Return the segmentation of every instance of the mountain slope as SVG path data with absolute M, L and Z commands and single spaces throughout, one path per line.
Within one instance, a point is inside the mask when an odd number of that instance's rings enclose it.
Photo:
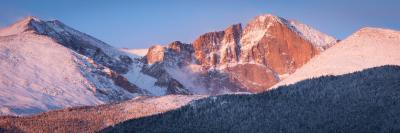
M 132 64 L 136 61 L 130 58 L 124 53 L 113 48 L 105 43 L 69 27 L 56 20 L 52 21 L 45 21 L 32 17 L 27 17 L 8 27 L 0 30 L 0 68 L 0 102 L 0 115 L 26 115 L 56 109 L 74 106 L 91 105 L 95 105 L 130 99 L 138 95 L 153 95 L 145 89 L 143 89 L 132 82 L 124 75 L 132 71 L 137 64 Z
M 360 70 L 377 66 L 388 65 L 400 65 L 400 32 L 392 30 L 387 29 L 373 28 L 363 28 L 344 40 L 330 48 L 321 54 L 313 58 L 309 62 L 287 78 L 275 85 L 275 87 L 282 85 L 295 83 L 295 82 L 314 77 L 318 77 L 324 75 L 339 75 L 349 73 Z
M 118 103 L 96 106 L 77 107 L 53 111 L 31 116 L 19 117 L 8 116 L 0 117 L 0 132 L 13 132 L 13 131 L 38 133 L 39 132 L 95 132 L 107 127 L 121 122 L 126 120 L 148 116 L 161 113 L 178 108 L 192 101 L 205 97 L 206 96 L 188 95 L 167 95 L 169 96 L 155 97 L 138 97 L 134 99 Z
M 48 21 L 44 21 L 34 17 L 29 16 L 25 18 L 4 29 L 0 30 L 0 36 L 4 36 L 15 35 L 21 33 L 33 33 L 46 36 L 51 38 L 58 43 L 78 53 L 93 59 L 97 63 L 106 66 L 119 73 L 127 73 L 129 65 L 133 62 L 128 56 L 123 54 L 109 45 L 99 40 L 88 35 L 78 31 L 68 26 L 57 20 Z
M 337 76 L 328 76 L 301 81 L 293 85 L 278 88 L 264 93 L 248 95 L 226 95 L 211 97 L 196 101 L 179 109 L 162 114 L 127 121 L 106 129 L 102 132 L 188 132 L 186 131 L 195 132 L 397 132 L 400 130 L 398 122 L 400 119 L 400 96 L 400 86 L 399 82 L 400 76 L 400 66 L 382 66 L 384 67 L 371 68 L 358 72 Z
M 23 115 L 72 106 L 87 105 L 94 105 L 130 99 L 138 95 L 146 95 L 159 96 L 171 94 L 196 94 L 213 95 L 242 92 L 261 92 L 282 79 L 282 75 L 289 74 L 306 62 L 312 57 L 331 45 L 324 40 L 314 41 L 319 43 L 318 45 L 311 43 L 309 36 L 328 36 L 299 23 L 301 28 L 297 29 L 285 19 L 268 14 L 255 17 L 243 30 L 240 24 L 232 25 L 223 31 L 207 33 L 201 36 L 191 44 L 187 44 L 177 41 L 165 46 L 156 46 L 149 48 L 147 54 L 143 57 L 132 55 L 131 51 L 118 50 L 95 38 L 74 29 L 57 20 L 44 21 L 34 17 L 27 17 L 6 28 L 0 30 L 0 43 L 2 47 L 1 67 L 6 68 L 1 71 L 2 78 L 0 80 L 2 92 L 0 99 L 5 102 L 0 103 L 1 114 Z M 47 46 L 56 47 L 50 50 Z

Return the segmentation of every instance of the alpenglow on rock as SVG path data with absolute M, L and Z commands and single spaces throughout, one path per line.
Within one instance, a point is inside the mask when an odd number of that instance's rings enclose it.
M 155 62 L 166 64 L 181 64 L 179 65 L 170 65 L 158 68 L 165 70 L 173 78 L 180 82 L 184 87 L 191 92 L 203 94 L 219 94 L 237 92 L 262 92 L 292 73 L 307 62 L 313 57 L 327 49 L 337 42 L 334 38 L 318 31 L 302 23 L 292 20 L 288 20 L 269 14 L 254 17 L 242 30 L 241 24 L 237 24 L 230 26 L 223 31 L 211 32 L 202 35 L 193 42 L 184 55 L 179 56 L 180 60 L 165 60 L 165 55 L 170 52 L 164 50 L 169 48 L 157 45 L 150 48 L 146 56 L 147 60 L 147 64 L 151 66 Z M 211 83 L 204 83 L 204 81 L 215 81 Z M 183 57 L 189 60 L 181 60 Z M 214 78 L 219 76 L 218 80 Z

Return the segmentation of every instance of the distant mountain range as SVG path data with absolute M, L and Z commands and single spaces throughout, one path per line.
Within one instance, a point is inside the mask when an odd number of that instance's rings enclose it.
M 253 17 L 243 28 L 241 24 L 234 24 L 221 31 L 205 33 L 190 43 L 175 41 L 165 45 L 155 45 L 147 49 L 117 49 L 91 36 L 74 29 L 57 20 L 46 21 L 30 16 L 0 30 L 0 115 L 12 115 L 0 117 L 0 131 L 17 132 L 49 132 L 54 131 L 95 132 L 107 127 L 103 132 L 160 132 L 164 131 L 175 132 L 196 131 L 201 132 L 240 131 L 267 132 L 316 131 L 327 132 L 334 131 L 397 131 L 393 122 L 400 119 L 396 118 L 399 85 L 400 45 L 400 32 L 388 29 L 365 27 L 341 41 L 299 22 L 268 14 Z
M 336 39 L 320 32 L 296 21 L 291 21 L 269 14 L 258 16 L 251 20 L 243 30 L 240 24 L 233 25 L 222 31 L 203 34 L 191 44 L 187 44 L 177 41 L 165 46 L 154 46 L 144 50 L 117 49 L 99 40 L 70 27 L 57 20 L 46 21 L 30 16 L 23 19 L 10 26 L 0 30 L 1 65 L 2 69 L 0 83 L 1 90 L 0 94 L 1 98 L 0 110 L 1 114 L 19 115 L 32 114 L 44 111 L 74 106 L 89 105 L 95 105 L 130 99 L 140 95 L 151 96 L 158 96 L 170 94 L 194 94 L 213 95 L 235 93 L 245 93 L 262 92 L 283 79 L 282 75 L 288 75 L 304 64 L 313 57 L 336 43 Z M 144 51 L 148 51 L 143 57 Z

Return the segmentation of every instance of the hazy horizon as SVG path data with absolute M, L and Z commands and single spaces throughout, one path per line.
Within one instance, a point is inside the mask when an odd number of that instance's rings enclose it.
M 245 26 L 245 23 L 256 16 L 268 13 L 283 17 L 287 19 L 294 19 L 311 26 L 325 33 L 333 36 L 339 39 L 343 39 L 360 28 L 365 27 L 376 27 L 396 29 L 400 29 L 400 18 L 398 14 L 400 11 L 400 1 L 392 0 L 379 1 L 369 0 L 358 0 L 350 1 L 342 0 L 331 2 L 312 0 L 307 3 L 300 1 L 283 2 L 276 0 L 251 0 L 247 1 L 231 0 L 226 0 L 214 1 L 210 0 L 202 1 L 185 1 L 181 0 L 167 1 L 120 1 L 116 2 L 110 1 L 59 1 L 43 0 L 39 1 L 7 0 L 0 6 L 0 28 L 7 26 L 24 17 L 31 15 L 46 20 L 53 19 L 57 19 L 70 26 L 78 30 L 93 36 L 113 46 L 121 48 L 146 48 L 155 44 L 167 44 L 176 40 L 189 43 L 203 33 L 221 30 L 232 24 L 241 23 Z

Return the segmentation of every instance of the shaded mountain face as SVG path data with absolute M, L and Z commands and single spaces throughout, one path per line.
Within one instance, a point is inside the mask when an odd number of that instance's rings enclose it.
M 308 26 L 295 21 L 291 21 L 275 16 L 267 14 L 256 17 L 248 23 L 243 30 L 241 24 L 236 24 L 229 27 L 223 31 L 211 32 L 202 35 L 191 44 L 186 44 L 187 49 L 181 49 L 179 54 L 171 60 L 168 56 L 173 43 L 167 46 L 154 46 L 150 48 L 146 56 L 147 62 L 150 66 L 155 63 L 171 64 L 160 68 L 170 73 L 171 77 L 177 80 L 188 90 L 195 93 L 206 94 L 216 94 L 236 92 L 262 92 L 278 82 L 304 64 L 313 57 L 336 43 L 336 39 L 322 33 Z M 210 72 L 218 74 L 222 80 L 215 81 L 221 85 L 209 86 L 207 82 L 201 83 L 206 77 L 210 81 L 215 80 Z M 179 73 L 190 75 L 190 78 L 183 76 Z
M 400 110 L 400 86 L 399 82 L 400 76 L 400 66 L 382 66 L 339 76 L 327 76 L 305 80 L 289 86 L 284 86 L 264 93 L 247 95 L 229 95 L 215 96 L 195 101 L 179 109 L 161 114 L 143 118 L 129 120 L 114 126 L 105 129 L 101 132 L 144 132 L 148 133 L 155 132 L 185 132 L 189 131 L 194 132 L 396 132 L 400 130 L 398 125 Z
M 113 102 L 130 99 L 138 95 L 156 95 L 153 93 L 149 92 L 140 80 L 136 80 L 132 81 L 129 76 L 134 75 L 145 80 L 146 75 L 134 70 L 139 64 L 137 60 L 132 59 L 126 54 L 117 50 L 110 46 L 90 36 L 75 30 L 67 26 L 56 20 L 52 21 L 43 21 L 33 17 L 27 17 L 8 27 L 0 30 L 0 73 L 0 113 L 2 115 L 23 115 L 32 114 L 44 111 L 74 106 L 89 105 L 94 105 Z

